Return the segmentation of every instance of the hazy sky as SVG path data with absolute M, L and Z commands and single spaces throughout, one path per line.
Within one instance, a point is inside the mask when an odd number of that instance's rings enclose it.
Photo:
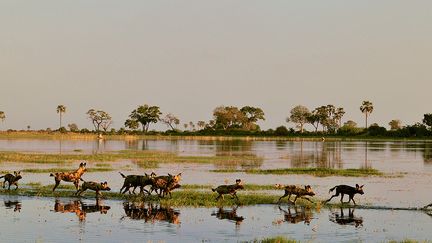
M 404 125 L 421 121 L 424 113 L 431 113 L 432 67 L 432 1 L 352 1 L 224 0 L 133 1 L 103 0 L 39 1 L 0 0 L 0 111 L 4 111 L 7 118 L 0 128 L 26 129 L 28 124 L 33 129 L 58 128 L 57 104 L 64 104 L 67 108 L 63 124 L 76 123 L 80 128 L 93 127 L 85 114 L 90 108 L 105 110 L 113 117 L 115 128 L 121 128 L 131 111 L 141 104 L 158 105 L 163 113 L 172 112 L 184 122 L 212 119 L 212 110 L 219 105 L 243 106 L 248 105 L 261 107 L 265 113 L 266 121 L 260 123 L 264 130 L 286 124 L 285 119 L 293 107 L 300 104 L 312 109 L 322 105 L 332 104 L 345 109 L 344 121 L 353 120 L 364 127 L 364 117 L 359 108 L 363 100 L 370 100 L 375 106 L 369 122 L 386 126 L 391 119 L 400 119 Z

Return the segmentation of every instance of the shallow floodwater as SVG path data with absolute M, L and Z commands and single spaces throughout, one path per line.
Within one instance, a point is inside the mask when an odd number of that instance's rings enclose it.
M 390 172 L 422 172 L 427 171 L 432 172 L 432 141 L 322 141 L 280 141 L 218 140 L 76 140 L 0 139 L 0 151 L 34 152 L 47 153 L 97 153 L 124 150 L 128 149 L 135 150 L 156 150 L 174 152 L 181 155 L 216 156 L 249 154 L 262 158 L 262 162 L 252 166 L 262 168 L 313 167 L 342 168 L 360 168 L 368 167 Z
M 416 211 L 397 211 L 345 208 L 323 209 L 316 211 L 301 207 L 269 205 L 252 206 L 233 208 L 229 207 L 223 208 L 165 208 L 155 204 L 135 204 L 128 202 L 110 200 L 98 201 L 94 199 L 48 198 L 39 198 L 0 196 L 0 224 L 2 228 L 0 235 L 1 242 L 169 242 L 238 242 L 277 236 L 281 236 L 302 241 L 331 242 L 381 242 L 392 240 L 414 239 L 419 240 L 432 239 L 432 217 L 424 212 Z

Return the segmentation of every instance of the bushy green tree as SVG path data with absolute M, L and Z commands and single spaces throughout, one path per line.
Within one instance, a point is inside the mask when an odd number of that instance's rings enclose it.
M 394 131 L 395 130 L 401 129 L 401 121 L 396 119 L 392 120 L 389 123 L 390 129 Z
M 432 113 L 427 113 L 429 114 L 424 114 L 423 123 L 424 124 L 430 127 L 428 128 L 431 129 L 432 129 Z
M 286 120 L 287 122 L 291 122 L 295 123 L 300 130 L 301 133 L 303 133 L 304 127 L 304 123 L 305 125 L 308 121 L 308 119 L 312 114 L 307 107 L 301 105 L 297 105 L 290 111 L 290 115 Z
M 158 106 L 150 106 L 146 104 L 140 106 L 136 109 L 132 111 L 130 115 L 129 114 L 130 119 L 126 119 L 125 126 L 130 128 L 132 129 L 136 129 L 138 123 L 142 125 L 142 130 L 143 132 L 147 132 L 149 127 L 151 123 L 157 123 L 159 120 L 161 114 L 160 109 Z

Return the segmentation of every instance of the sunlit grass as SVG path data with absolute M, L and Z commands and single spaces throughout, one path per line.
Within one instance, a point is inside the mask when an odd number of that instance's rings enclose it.
M 30 173 L 44 173 L 63 172 L 69 172 L 74 171 L 78 168 L 45 168 L 41 169 L 37 168 L 30 168 L 26 169 L 22 169 L 21 172 Z M 98 172 L 102 172 L 113 171 L 114 169 L 107 167 L 96 167 L 92 168 L 87 168 L 87 173 Z
M 232 206 L 239 205 L 275 204 L 280 196 L 266 193 L 250 192 L 247 190 L 236 192 L 240 200 L 232 199 L 230 195 L 225 195 L 223 200 L 216 201 L 217 193 L 213 192 L 208 187 L 208 191 L 185 189 L 179 190 L 172 192 L 172 198 L 167 197 L 163 198 L 160 198 L 154 194 L 150 196 L 139 194 L 121 194 L 113 190 L 109 192 L 102 192 L 105 199 L 119 199 L 133 201 L 154 201 L 159 202 L 163 205 L 175 207 L 183 206 L 200 207 Z M 17 190 L 0 190 L 0 194 L 27 196 L 50 197 L 75 197 L 76 188 L 71 184 L 60 184 L 54 193 L 52 190 L 54 184 L 41 186 L 39 183 L 29 183 L 28 184 L 24 184 Z M 297 200 L 297 205 L 307 205 L 315 208 L 319 203 L 316 205 L 302 199 Z M 95 192 L 89 190 L 82 194 L 84 197 L 89 198 L 95 197 Z
M 248 154 L 243 155 L 223 156 L 180 156 L 174 153 L 159 151 L 144 151 L 125 150 L 117 152 L 96 154 L 46 154 L 30 153 L 8 152 L 0 152 L 0 162 L 7 162 L 38 163 L 67 163 L 83 161 L 98 162 L 113 162 L 121 160 L 130 160 L 134 162 L 139 166 L 145 168 L 156 168 L 159 163 L 199 163 L 221 165 L 258 165 L 262 163 L 263 158 Z
M 373 176 L 386 176 L 386 174 L 375 169 L 370 168 L 362 169 L 364 168 L 356 169 L 344 169 L 322 168 L 283 168 L 281 169 L 271 169 L 263 170 L 259 169 L 243 170 L 229 169 L 211 170 L 212 172 L 223 173 L 227 173 L 244 172 L 250 174 L 272 174 L 276 175 L 295 174 L 304 174 L 321 177 L 334 176 L 358 177 Z

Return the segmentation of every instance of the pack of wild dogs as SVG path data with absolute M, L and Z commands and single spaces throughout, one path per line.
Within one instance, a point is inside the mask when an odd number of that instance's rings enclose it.
M 170 174 L 166 175 L 157 175 L 153 172 L 149 174 L 139 175 L 125 175 L 119 171 L 120 176 L 125 179 L 119 192 L 123 194 L 127 192 L 136 194 L 135 190 L 139 187 L 139 193 L 151 195 L 154 191 L 160 197 L 164 197 L 168 195 L 172 197 L 171 192 L 175 189 L 180 188 L 181 173 L 174 175 Z M 102 196 L 101 191 L 110 191 L 111 189 L 106 181 L 102 182 L 86 181 L 82 179 L 82 175 L 87 171 L 86 167 L 86 163 L 82 162 L 77 170 L 69 172 L 57 172 L 49 174 L 54 178 L 55 184 L 52 190 L 54 192 L 59 185 L 61 181 L 72 182 L 77 190 L 75 195 L 79 196 L 87 190 L 92 190 L 96 192 L 96 197 Z M 287 185 L 275 184 L 276 189 L 284 189 L 284 194 L 278 199 L 278 205 L 284 197 L 288 197 L 288 202 L 295 204 L 298 197 L 313 202 L 307 196 L 313 197 L 315 194 L 309 184 L 303 187 L 295 185 Z M 356 184 L 355 187 L 344 185 L 338 185 L 330 189 L 329 194 L 335 190 L 335 194 L 323 203 L 329 202 L 332 198 L 340 196 L 341 203 L 343 203 L 344 194 L 349 196 L 348 204 L 351 200 L 355 205 L 354 194 L 364 195 L 363 186 Z M 215 200 L 224 199 L 224 195 L 231 195 L 231 198 L 238 200 L 237 194 L 237 190 L 241 190 L 245 187 L 240 179 L 236 179 L 235 183 L 230 185 L 221 185 L 210 190 L 218 194 Z M 0 177 L 4 178 L 3 189 L 8 182 L 8 191 L 12 185 L 16 186 L 15 190 L 18 190 L 18 182 L 22 177 L 20 172 L 14 172 L 14 174 L 7 174 Z M 290 202 L 291 195 L 295 195 L 294 201 Z M 78 186 L 80 181 L 83 181 L 81 187 Z

